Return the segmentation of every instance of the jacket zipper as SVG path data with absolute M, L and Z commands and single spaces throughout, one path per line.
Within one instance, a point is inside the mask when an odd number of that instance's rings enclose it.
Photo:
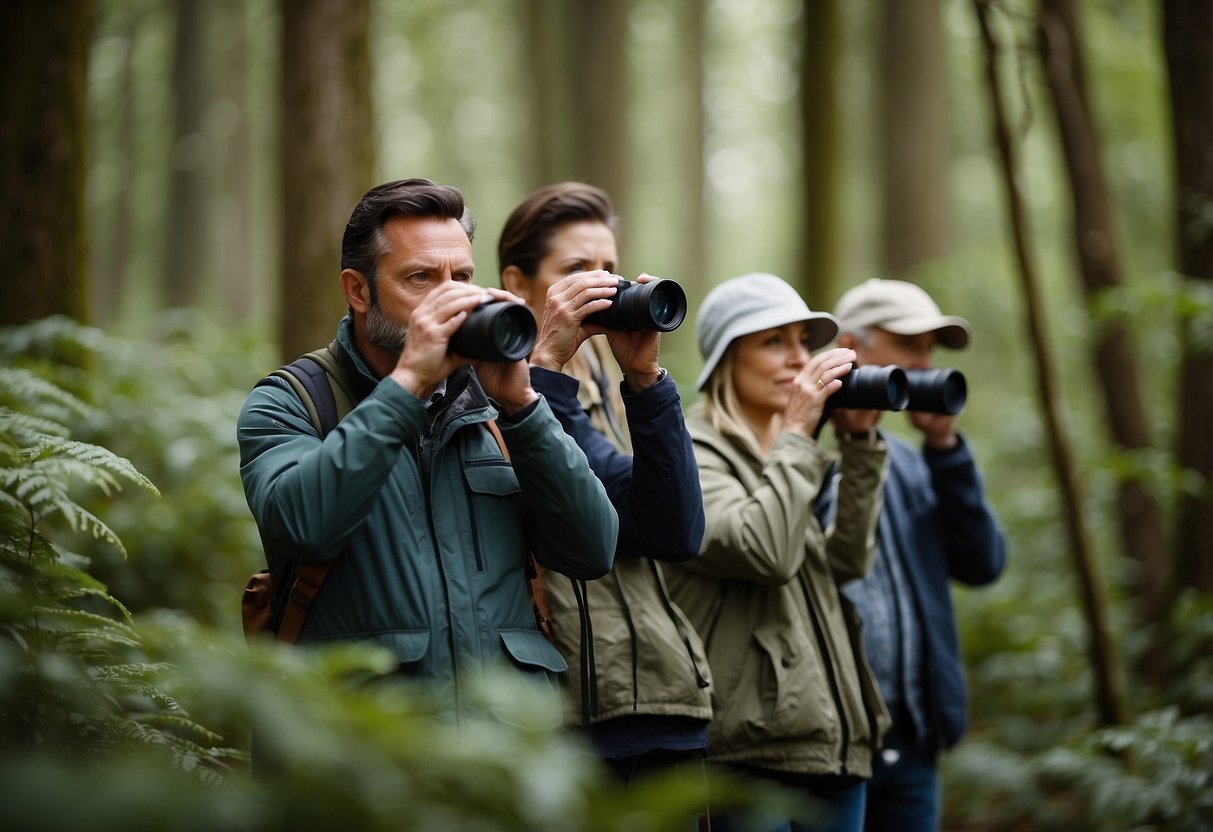
M 704 635 L 705 650 L 709 650 L 713 640 L 716 627 L 721 617 L 728 592 L 729 584 L 722 580 L 719 583 L 719 591 L 709 617 L 709 624 Z
M 638 711 L 638 639 L 628 600 L 621 581 L 616 575 L 616 584 L 625 620 L 628 626 L 630 637 L 632 676 L 633 704 L 633 712 Z
M 798 577 L 800 582 L 821 654 L 839 720 L 841 735 L 840 751 L 841 775 L 845 777 L 848 773 L 847 759 L 850 741 L 850 730 L 835 670 L 833 658 L 829 648 L 825 633 L 810 595 L 810 591 L 805 577 L 801 573 Z
M 675 613 L 673 607 L 673 603 L 662 573 L 657 562 L 649 558 L 649 564 L 660 591 L 667 615 L 678 633 L 683 643 L 695 675 L 697 686 L 701 689 L 708 687 L 709 683 L 704 678 L 695 660 L 694 653 L 686 629 Z

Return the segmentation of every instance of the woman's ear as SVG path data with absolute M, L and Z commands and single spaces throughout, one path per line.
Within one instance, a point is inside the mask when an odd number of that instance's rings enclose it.
M 502 288 L 526 301 L 527 305 L 534 309 L 536 308 L 535 300 L 532 296 L 534 289 L 535 281 L 527 277 L 517 265 L 509 265 L 501 273 Z
M 369 283 L 361 272 L 350 268 L 342 269 L 339 282 L 347 303 L 355 313 L 365 315 L 370 307 L 370 300 Z

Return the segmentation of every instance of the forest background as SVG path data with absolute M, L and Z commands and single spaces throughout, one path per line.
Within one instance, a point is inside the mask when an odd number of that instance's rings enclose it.
M 477 282 L 496 286 L 495 239 L 510 208 L 539 185 L 569 177 L 605 186 L 621 211 L 621 271 L 677 278 L 695 305 L 714 283 L 747 271 L 773 271 L 797 285 L 816 310 L 871 275 L 915 280 L 975 328 L 970 350 L 936 357 L 968 375 L 970 396 L 962 421 L 1011 544 L 1008 571 L 993 587 L 955 592 L 970 688 L 972 731 L 943 761 L 946 829 L 1201 829 L 1213 822 L 1213 163 L 1213 5 L 1199 0 L 466 0 L 113 0 L 4 3 L 0 33 L 10 85 L 0 123 L 0 260 L 8 269 L 0 294 L 3 568 L 0 585 L 0 821 L 124 827 L 189 801 L 196 826 L 266 828 L 287 818 L 305 827 L 358 817 L 365 828 L 397 828 L 404 805 L 417 829 L 455 818 L 469 827 L 658 828 L 693 788 L 609 798 L 585 749 L 552 735 L 507 683 L 486 695 L 484 725 L 455 738 L 433 724 L 424 699 L 350 693 L 350 680 L 382 666 L 374 653 L 336 653 L 316 672 L 280 650 L 244 650 L 235 597 L 262 554 L 238 479 L 233 422 L 248 388 L 279 363 L 328 341 L 344 308 L 337 284 L 339 233 L 357 196 L 379 181 L 420 175 L 460 187 L 477 218 Z M 292 765 L 263 791 L 247 790 L 248 725 L 267 725 Z M 663 358 L 690 405 L 699 363 L 692 324 L 663 337 Z M 881 425 L 907 435 L 904 417 L 890 413 Z M 56 800 L 69 782 L 77 801 Z

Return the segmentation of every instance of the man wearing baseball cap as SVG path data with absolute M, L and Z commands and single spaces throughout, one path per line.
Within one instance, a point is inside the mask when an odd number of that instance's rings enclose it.
M 950 578 L 972 586 L 987 584 L 999 577 L 1005 562 L 1005 539 L 989 504 L 969 445 L 956 428 L 957 415 L 909 411 L 908 418 L 924 439 L 921 451 L 885 433 L 890 465 L 878 527 L 878 553 L 875 567 L 865 578 L 847 583 L 842 590 L 863 615 L 866 652 L 893 720 L 869 783 L 865 826 L 867 830 L 936 830 L 941 812 L 935 755 L 958 742 L 966 727 L 965 689 L 949 586 Z M 833 311 L 840 324 L 838 346 L 855 350 L 858 365 L 898 365 L 904 368 L 929 369 L 935 346 L 961 350 L 968 345 L 972 329 L 964 318 L 944 315 L 928 294 L 915 284 L 896 280 L 870 279 L 846 292 Z

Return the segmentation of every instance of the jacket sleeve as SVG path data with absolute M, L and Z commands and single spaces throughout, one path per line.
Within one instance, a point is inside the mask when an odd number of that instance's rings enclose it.
M 707 443 L 697 440 L 694 445 L 699 465 L 706 520 L 706 530 L 699 558 L 686 562 L 686 569 L 715 577 L 772 585 L 785 584 L 795 577 L 805 558 L 806 535 L 815 530 L 817 541 L 822 537 L 811 506 L 828 468 L 828 458 L 812 439 L 787 432 L 779 437 L 763 465 L 758 487 L 750 494 L 727 460 Z
M 840 443 L 840 469 L 833 520 L 826 534 L 826 546 L 829 563 L 836 581 L 840 584 L 866 575 L 874 565 L 877 551 L 876 530 L 882 504 L 883 486 L 888 466 L 888 450 L 883 440 L 872 447 L 858 442 L 844 441 Z
M 241 459 L 240 472 L 248 504 L 264 539 L 270 544 L 289 547 L 294 558 L 304 562 L 321 562 L 335 558 L 346 538 L 362 523 L 406 447 L 414 440 L 424 424 L 424 408 L 420 400 L 389 379 L 385 379 L 322 440 L 317 435 L 302 403 L 284 380 L 273 378 L 255 388 L 246 400 L 238 420 L 237 435 Z
M 668 561 L 683 561 L 697 555 L 704 531 L 704 516 L 698 469 L 675 382 L 667 375 L 647 390 L 623 393 L 634 455 L 622 453 L 594 427 L 577 399 L 578 381 L 563 374 L 532 367 L 532 385 L 547 399 L 563 428 L 586 454 L 591 468 L 601 481 L 619 516 L 619 537 L 616 556 L 645 556 Z
M 588 580 L 603 577 L 612 567 L 618 532 L 618 518 L 602 484 L 587 464 L 586 456 L 560 427 L 546 400 L 542 398 L 521 420 L 499 419 L 498 423 L 523 495 L 532 513 L 533 528 L 530 536 L 537 560 L 544 566 L 573 578 Z
M 934 451 L 924 448 L 923 457 L 930 472 L 932 486 L 936 494 L 938 526 L 943 535 L 948 559 L 949 573 L 952 578 L 971 585 L 983 585 L 994 581 L 1005 567 L 1006 551 L 1005 536 L 985 496 L 983 483 L 970 449 L 962 435 L 957 445 L 947 451 Z

